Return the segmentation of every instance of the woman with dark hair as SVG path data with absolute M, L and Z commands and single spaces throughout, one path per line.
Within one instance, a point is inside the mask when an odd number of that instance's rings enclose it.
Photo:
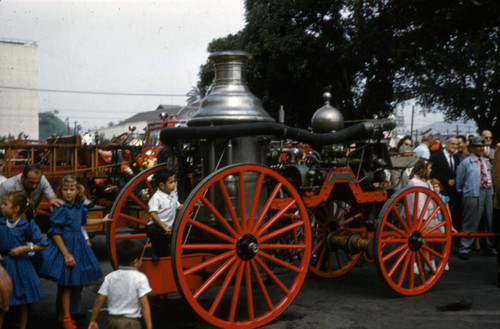
M 413 146 L 413 142 L 410 135 L 406 135 L 399 140 L 397 144 L 397 150 L 400 150 L 400 147 L 404 145 L 404 146 L 408 146 L 412 147 Z

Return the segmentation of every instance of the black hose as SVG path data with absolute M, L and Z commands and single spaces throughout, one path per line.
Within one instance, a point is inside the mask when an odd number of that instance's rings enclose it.
M 337 132 L 327 133 L 312 133 L 304 129 L 290 127 L 274 122 L 264 122 L 211 126 L 182 127 L 174 128 L 166 128 L 161 131 L 160 138 L 163 144 L 168 145 L 180 140 L 205 139 L 229 138 L 249 136 L 271 135 L 281 139 L 290 139 L 309 144 L 313 147 L 319 147 L 327 145 L 369 138 L 380 138 L 383 131 L 392 130 L 395 126 L 395 120 L 391 119 L 380 119 L 361 123 L 348 127 Z

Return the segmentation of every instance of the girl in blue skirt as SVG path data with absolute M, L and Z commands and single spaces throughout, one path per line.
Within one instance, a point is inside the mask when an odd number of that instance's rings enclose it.
M 37 272 L 27 254 L 32 251 L 41 251 L 46 248 L 47 242 L 43 239 L 39 228 L 34 220 L 25 220 L 26 212 L 32 213 L 26 217 L 32 218 L 33 208 L 29 203 L 26 196 L 21 192 L 7 192 L 4 198 L 1 208 L 4 217 L 0 217 L 0 260 L 1 264 L 9 275 L 11 279 L 13 287 L 12 294 L 9 299 L 9 306 L 19 306 L 20 328 L 25 329 L 27 325 L 28 317 L 28 305 L 40 299 L 43 295 L 42 287 Z M 0 328 L 2 327 L 5 313 L 0 310 Z M 31 245 L 26 243 L 31 241 Z
M 75 329 L 76 327 L 70 315 L 71 287 L 80 286 L 101 278 L 102 274 L 98 260 L 82 235 L 81 226 L 85 224 L 93 225 L 100 224 L 110 220 L 108 216 L 101 219 L 87 219 L 87 208 L 81 203 L 84 199 L 84 189 L 74 176 L 64 176 L 59 185 L 57 196 L 65 201 L 64 205 L 53 209 L 50 220 L 52 226 L 48 231 L 50 238 L 47 249 L 43 254 L 43 258 L 39 270 L 39 274 L 56 282 L 61 292 L 60 301 L 62 315 L 61 322 L 64 329 Z

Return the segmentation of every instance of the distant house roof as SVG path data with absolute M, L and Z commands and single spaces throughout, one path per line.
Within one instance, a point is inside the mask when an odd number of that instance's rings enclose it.
M 118 124 L 122 125 L 131 123 L 130 124 L 141 121 L 145 121 L 147 122 L 160 120 L 159 115 L 162 111 L 169 115 L 173 113 L 177 114 L 179 120 L 188 120 L 198 111 L 199 107 L 188 106 L 170 105 L 160 104 L 155 111 L 149 111 L 138 113 L 126 119 Z

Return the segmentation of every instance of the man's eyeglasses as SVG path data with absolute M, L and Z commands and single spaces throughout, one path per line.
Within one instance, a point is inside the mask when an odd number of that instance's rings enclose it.
M 493 138 L 489 136 L 485 136 L 484 139 L 488 139 L 488 140 Z

